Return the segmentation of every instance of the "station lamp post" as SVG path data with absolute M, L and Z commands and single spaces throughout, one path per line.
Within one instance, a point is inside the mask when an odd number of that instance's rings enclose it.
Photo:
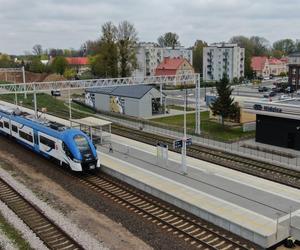
M 184 82 L 184 92 L 185 90 L 184 97 L 184 127 L 182 143 L 182 155 L 181 168 L 182 174 L 186 175 L 187 173 L 186 156 L 186 146 L 187 136 L 186 119 L 186 113 L 187 95 L 186 82 Z

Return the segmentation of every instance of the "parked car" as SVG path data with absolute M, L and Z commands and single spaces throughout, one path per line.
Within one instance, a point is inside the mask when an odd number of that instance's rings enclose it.
M 279 99 L 279 100 L 283 100 L 288 99 L 291 97 L 288 95 L 284 95 L 284 94 L 280 96 Z
M 263 97 L 266 98 L 272 97 L 276 96 L 276 92 L 272 91 L 271 92 L 264 94 Z
M 60 89 L 53 89 L 55 90 L 51 90 L 51 95 L 54 96 L 61 96 L 61 94 Z
M 269 90 L 270 89 L 265 86 L 260 86 L 258 89 L 259 92 L 265 92 Z

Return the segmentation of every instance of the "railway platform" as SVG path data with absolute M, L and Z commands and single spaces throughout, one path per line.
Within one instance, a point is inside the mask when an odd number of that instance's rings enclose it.
M 160 162 L 157 156 L 157 148 L 152 146 L 112 134 L 111 139 L 111 148 L 108 144 L 99 148 L 101 156 L 102 170 L 136 187 L 179 207 L 259 245 L 264 248 L 272 246 L 291 235 L 299 241 L 300 237 L 300 190 L 246 174 L 187 156 L 187 175 L 183 176 L 180 172 L 181 155 L 170 151 L 168 153 L 168 162 Z M 46 118 L 68 126 L 70 122 L 66 120 L 49 115 L 45 115 Z M 32 110 L 22 108 L 28 112 Z
M 112 134 L 112 142 L 111 147 L 99 147 L 102 157 L 103 171 L 177 206 L 257 244 L 265 248 L 272 246 L 291 235 L 300 241 L 300 190 L 242 173 L 193 158 L 187 157 L 188 174 L 184 176 L 180 172 L 181 155 L 168 151 L 169 158 L 168 162 L 161 162 L 157 157 L 157 148 L 152 146 Z

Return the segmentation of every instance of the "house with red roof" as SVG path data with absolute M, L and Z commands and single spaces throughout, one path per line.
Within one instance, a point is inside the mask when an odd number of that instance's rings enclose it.
M 268 57 L 264 56 L 256 56 L 251 58 L 251 67 L 252 69 L 255 73 L 256 77 L 262 77 L 262 78 L 266 77 L 270 77 L 270 69 Z
M 155 71 L 155 75 L 158 76 L 171 76 L 185 74 L 194 74 L 194 69 L 192 65 L 184 58 L 178 57 L 179 58 L 175 58 L 165 57 L 162 63 L 158 65 Z
M 77 73 L 79 75 L 80 75 L 84 72 L 89 70 L 90 69 L 89 66 L 90 65 L 88 57 L 66 57 L 66 59 L 70 67 L 74 69 Z
M 280 59 L 274 58 L 269 58 L 265 56 L 255 56 L 257 57 L 252 57 L 251 62 L 251 66 L 257 77 L 269 77 L 270 75 L 274 76 L 278 76 L 283 73 L 287 74 L 288 70 L 288 65 L 287 67 L 288 60 L 285 58 Z
M 288 70 L 288 59 L 286 58 L 276 59 L 278 58 L 270 58 L 269 61 L 270 70 L 270 74 L 274 76 L 278 76 L 282 74 L 287 74 Z

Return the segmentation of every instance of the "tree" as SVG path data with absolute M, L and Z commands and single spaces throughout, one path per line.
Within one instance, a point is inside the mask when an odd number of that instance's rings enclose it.
M 39 56 L 43 54 L 43 52 L 42 45 L 38 44 L 37 44 L 33 46 L 32 51 L 33 49 L 33 54 Z
M 117 34 L 117 43 L 119 55 L 120 75 L 122 77 L 126 77 L 131 76 L 133 70 L 137 68 L 136 50 L 135 48 L 138 40 L 137 35 L 136 29 L 135 29 L 133 24 L 132 24 L 127 21 L 123 21 L 118 25 Z M 108 39 L 110 38 L 109 36 Z
M 279 40 L 273 43 L 273 50 L 277 51 L 281 51 L 284 55 L 287 55 L 295 51 L 295 42 L 291 39 L 281 39 L 283 40 Z
M 268 40 L 262 37 L 256 36 L 252 36 L 250 39 L 251 43 L 252 41 L 253 51 L 253 56 L 264 56 L 268 55 L 270 47 L 270 44 Z
M 53 71 L 57 73 L 58 74 L 63 75 L 68 66 L 68 62 L 67 61 L 64 57 L 60 56 L 59 56 L 55 57 L 55 58 L 52 63 L 52 67 Z
M 10 58 L 11 57 L 5 54 L 1 54 L 0 52 L 0 68 L 5 68 L 16 67 L 16 63 Z
M 234 104 L 234 99 L 230 97 L 232 93 L 232 89 L 229 83 L 229 80 L 225 74 L 224 74 L 222 79 L 216 85 L 217 92 L 218 96 L 216 100 L 210 105 L 210 107 L 213 113 L 213 115 L 217 115 L 221 117 L 221 122 L 223 127 L 224 125 L 224 119 L 228 118 L 233 116 L 233 114 L 236 114 L 236 107 Z
M 173 49 L 178 46 L 180 46 L 179 37 L 176 33 L 168 32 L 158 38 L 158 44 L 162 47 L 172 47 Z
M 194 68 L 196 73 L 202 73 L 203 71 L 203 48 L 209 45 L 205 42 L 201 40 L 197 40 L 194 45 L 193 50 L 193 66 Z
M 101 38 L 98 44 L 93 43 L 88 43 L 93 45 L 95 49 L 93 53 L 95 52 L 96 54 L 90 58 L 91 66 L 91 70 L 94 75 L 100 77 L 118 77 L 118 57 L 117 34 L 117 28 L 110 22 L 106 22 L 102 27 L 102 33 Z
M 70 68 L 69 68 L 67 69 L 66 69 L 64 73 L 64 77 L 69 80 L 70 80 L 74 79 L 76 75 L 76 71 L 74 69 Z
M 36 73 L 40 73 L 44 72 L 45 68 L 45 67 L 42 63 L 40 59 L 40 57 L 36 56 L 38 57 L 33 58 L 29 66 L 29 71 Z
M 275 50 L 273 49 L 271 54 L 272 56 L 273 57 L 279 59 L 283 57 L 284 56 L 284 52 L 280 50 Z
M 253 44 L 250 40 L 249 38 L 242 36 L 235 36 L 231 38 L 229 42 L 238 44 L 240 47 L 245 49 L 245 75 L 248 79 L 252 79 L 253 77 L 253 71 L 251 67 L 251 59 L 253 55 L 254 57 L 254 48 Z

